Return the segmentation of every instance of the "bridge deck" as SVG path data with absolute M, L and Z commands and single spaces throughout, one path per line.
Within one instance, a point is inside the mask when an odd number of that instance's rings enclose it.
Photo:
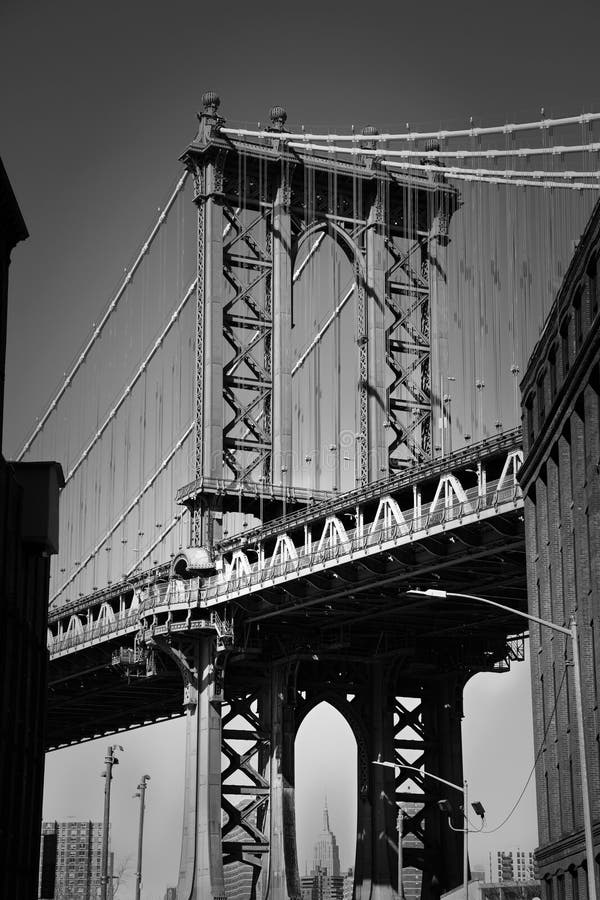
M 125 584 L 53 614 L 50 656 L 49 746 L 66 743 L 182 713 L 180 677 L 173 664 L 159 656 L 152 660 L 152 677 L 148 677 L 139 648 L 152 637 L 210 633 L 234 642 L 227 669 L 232 679 L 253 661 L 290 658 L 334 666 L 384 659 L 403 666 L 411 679 L 430 676 L 449 653 L 458 666 L 474 672 L 485 668 L 501 670 L 522 653 L 518 645 L 507 644 L 507 636 L 521 634 L 523 620 L 470 603 L 406 595 L 409 587 L 442 585 L 449 590 L 468 592 L 475 583 L 478 591 L 522 610 L 526 607 L 525 558 L 522 499 L 516 476 L 518 433 L 501 437 L 484 455 L 475 447 L 420 469 L 304 511 L 220 546 L 216 574 L 184 580 L 169 576 L 169 566 L 153 570 L 132 584 Z M 122 666 L 117 659 L 119 647 L 137 655 L 139 665 Z M 89 690 L 95 698 L 92 714 L 89 703 Z

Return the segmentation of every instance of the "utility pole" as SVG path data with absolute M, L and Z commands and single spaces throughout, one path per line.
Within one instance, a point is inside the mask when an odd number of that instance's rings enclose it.
M 142 859 L 143 837 L 144 814 L 145 806 L 145 794 L 147 783 L 150 779 L 148 774 L 142 776 L 137 788 L 138 792 L 133 796 L 140 798 L 139 826 L 138 843 L 137 868 L 136 875 L 135 900 L 140 900 L 142 875 Z
M 105 759 L 105 771 L 101 773 L 101 777 L 105 777 L 104 796 L 104 811 L 103 820 L 101 880 L 101 900 L 108 900 L 107 894 L 108 880 L 108 869 L 109 855 L 108 850 L 109 834 L 110 812 L 110 796 L 112 776 L 112 768 L 120 762 L 114 754 L 117 749 L 123 752 L 123 747 L 119 745 L 109 745 Z
M 399 900 L 404 900 L 403 875 L 403 842 L 404 820 L 405 813 L 401 804 L 399 804 L 398 811 L 397 827 L 398 831 L 398 896 Z

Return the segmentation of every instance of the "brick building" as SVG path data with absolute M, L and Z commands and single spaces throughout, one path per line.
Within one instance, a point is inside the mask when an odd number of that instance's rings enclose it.
M 37 896 L 44 764 L 44 729 L 46 700 L 47 618 L 50 555 L 58 550 L 58 495 L 63 482 L 60 465 L 46 462 L 10 463 L 0 456 L 0 807 L 0 897 L 15 900 L 31 900 Z M 29 235 L 4 168 L 0 163 L 0 437 L 2 433 L 9 263 L 13 247 Z
M 586 227 L 531 358 L 521 385 L 525 458 L 520 477 L 525 497 L 528 591 L 530 612 L 561 625 L 568 625 L 571 614 L 576 616 L 580 637 L 585 735 L 596 858 L 600 844 L 600 723 L 598 705 L 600 662 L 600 345 L 600 202 Z M 587 897 L 581 785 L 572 669 L 566 663 L 573 658 L 569 638 L 532 624 L 530 630 L 535 749 L 547 738 L 537 764 L 537 799 L 540 845 L 535 854 L 547 900 L 574 900 Z

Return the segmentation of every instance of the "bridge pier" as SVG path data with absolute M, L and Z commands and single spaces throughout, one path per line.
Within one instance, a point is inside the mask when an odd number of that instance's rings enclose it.
M 218 671 L 215 666 L 215 639 L 211 636 L 200 636 L 174 644 L 157 638 L 156 645 L 175 660 L 182 673 L 184 681 L 184 704 L 186 711 L 186 736 L 183 825 L 180 864 L 176 896 L 181 900 L 226 900 L 224 882 L 221 837 L 221 718 L 219 694 Z
M 357 835 L 355 865 L 355 900 L 392 900 L 397 895 L 394 886 L 394 870 L 397 866 L 396 845 L 396 823 L 397 813 L 395 801 L 394 773 L 393 769 L 372 765 L 372 761 L 379 757 L 384 760 L 394 760 L 393 699 L 389 692 L 382 663 L 374 663 L 370 667 L 363 691 L 358 696 L 362 714 L 365 743 L 357 755 L 358 768 Z
M 270 684 L 270 723 L 270 742 L 269 765 L 270 799 L 270 841 L 268 875 L 264 897 L 269 900 L 300 900 L 301 892 L 297 855 L 295 819 L 294 754 L 295 730 L 294 726 L 293 709 L 287 702 L 287 683 L 288 665 L 272 666 Z
M 466 679 L 463 673 L 450 671 L 441 673 L 424 684 L 422 694 L 422 719 L 425 741 L 423 759 L 425 771 L 459 785 L 463 785 L 462 739 L 461 727 L 462 715 L 462 694 Z M 427 836 L 422 863 L 423 881 L 422 900 L 435 900 L 440 894 L 461 884 L 463 873 L 462 867 L 463 835 L 451 830 L 437 806 L 437 799 L 448 798 L 456 811 L 462 806 L 462 800 L 458 792 L 431 779 L 423 778 L 422 785 L 425 800 L 424 813 L 424 831 Z M 461 816 L 455 812 L 454 823 L 457 827 L 462 827 Z

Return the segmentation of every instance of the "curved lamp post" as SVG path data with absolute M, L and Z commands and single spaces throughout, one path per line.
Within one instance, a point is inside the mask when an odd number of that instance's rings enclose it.
M 140 782 L 137 787 L 137 793 L 133 796 L 140 799 L 139 820 L 138 845 L 137 864 L 135 894 L 135 900 L 140 900 L 142 876 L 142 859 L 143 837 L 144 816 L 145 806 L 145 794 L 148 780 L 151 780 L 149 775 L 145 774 L 141 778 Z
M 107 900 L 108 882 L 108 868 L 109 854 L 108 850 L 109 838 L 110 808 L 110 799 L 112 775 L 113 766 L 118 764 L 119 760 L 115 755 L 115 750 L 123 751 L 122 745 L 109 745 L 105 759 L 105 771 L 101 773 L 101 777 L 105 777 L 104 794 L 104 803 L 101 862 L 101 900 Z
M 431 778 L 448 786 L 462 793 L 464 798 L 463 805 L 464 828 L 456 828 L 450 821 L 450 816 L 453 809 L 447 800 L 441 800 L 437 803 L 441 811 L 448 814 L 448 823 L 451 830 L 462 833 L 464 837 L 463 842 L 463 883 L 465 895 L 463 900 L 468 900 L 468 845 L 469 823 L 467 815 L 468 799 L 468 784 L 465 779 L 462 786 L 415 766 L 384 761 L 378 759 L 372 763 L 400 770 L 412 770 L 424 777 Z M 398 870 L 398 895 L 401 900 L 403 896 L 402 873 L 403 864 L 401 844 L 402 838 L 403 813 L 401 809 L 398 821 L 399 837 Z M 482 819 L 482 827 L 485 813 L 481 803 L 477 801 L 471 804 L 474 810 Z
M 453 597 L 472 600 L 486 604 L 534 622 L 570 637 L 572 641 L 573 662 L 580 768 L 586 857 L 587 863 L 588 900 L 597 900 L 595 863 L 593 842 L 585 741 L 578 634 L 575 616 L 570 616 L 568 628 L 559 625 L 531 614 L 520 611 L 481 596 L 435 589 L 420 590 L 415 588 L 406 593 L 442 598 Z

